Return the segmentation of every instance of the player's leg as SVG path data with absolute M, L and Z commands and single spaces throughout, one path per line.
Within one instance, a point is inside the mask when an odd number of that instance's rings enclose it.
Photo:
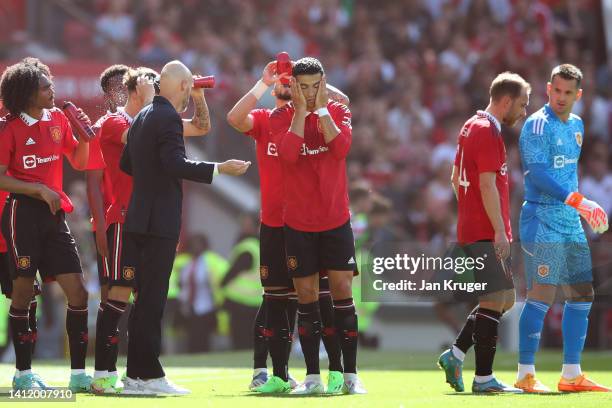
M 328 356 L 329 367 L 330 376 L 334 375 L 341 380 L 343 371 L 342 360 L 342 353 L 338 333 L 335 326 L 333 302 L 329 286 L 329 278 L 326 276 L 320 276 L 319 285 L 319 300 L 322 319 L 322 341 Z M 328 382 L 328 393 L 330 387 Z
M 100 290 L 100 302 L 97 313 L 96 324 L 95 351 L 95 358 L 94 379 L 106 377 L 108 376 L 108 371 L 105 365 L 104 359 L 105 351 L 105 340 L 102 335 L 102 318 L 106 301 L 107 301 L 108 292 L 109 260 L 98 253 L 97 254 L 97 268 Z M 93 234 L 95 243 L 96 236 L 95 232 Z
M 267 300 L 265 295 L 262 295 L 262 301 L 259 308 L 254 322 L 253 329 L 253 374 L 251 383 L 248 388 L 251 390 L 264 384 L 268 378 L 267 368 L 268 346 L 265 336 L 266 313 L 267 309 Z
M 298 297 L 298 306 L 297 319 L 299 339 L 304 356 L 306 367 L 306 376 L 303 383 L 291 392 L 298 394 L 318 394 L 325 391 L 320 375 L 319 358 L 319 347 L 321 339 L 321 316 L 318 298 L 319 292 L 319 256 L 317 251 L 318 233 L 303 232 L 285 226 L 284 232 L 285 240 L 286 265 L 288 270 L 289 277 L 293 279 L 293 284 Z
M 32 335 L 29 325 L 29 311 L 34 291 L 34 283 L 39 260 L 41 255 L 41 238 L 37 226 L 37 221 L 49 215 L 48 208 L 44 203 L 38 204 L 37 200 L 24 197 L 18 200 L 12 195 L 7 203 L 2 216 L 2 233 L 6 240 L 8 251 L 8 269 L 11 282 L 11 304 L 9 310 L 9 323 L 16 359 L 16 371 L 13 380 L 13 389 L 18 390 L 24 390 L 47 387 L 43 381 L 31 371 L 32 351 Z M 42 213 L 44 208 L 47 213 Z
M 344 378 L 343 391 L 352 394 L 365 394 L 366 390 L 357 375 L 358 319 L 353 298 L 352 288 L 353 276 L 358 273 L 356 262 L 353 232 L 350 223 L 350 221 L 337 228 L 321 233 L 321 239 L 319 247 L 322 259 L 322 265 L 328 272 L 329 284 L 334 306 L 334 325 L 339 337 L 344 366 Z M 333 388 L 330 392 L 337 392 Z M 333 378 L 329 383 L 334 383 Z
M 517 389 L 506 385 L 494 377 L 493 366 L 498 336 L 498 328 L 501 317 L 505 311 L 509 310 L 514 305 L 514 286 L 511 277 L 510 266 L 508 260 L 499 260 L 496 255 L 494 246 L 491 241 L 480 241 L 465 247 L 466 254 L 474 259 L 482 260 L 482 268 L 475 268 L 474 275 L 476 283 L 486 284 L 485 289 L 479 292 L 479 305 L 475 315 L 473 336 L 476 366 L 476 371 L 471 391 L 480 393 L 499 392 L 521 392 Z
M 35 351 L 38 335 L 37 324 L 37 296 L 41 294 L 42 292 L 40 285 L 37 279 L 35 277 L 34 283 L 34 287 L 32 299 L 30 303 L 29 310 L 29 326 L 31 334 L 32 352 L 33 356 Z
M 535 207 L 526 206 L 522 208 L 520 221 L 521 253 L 524 261 L 525 279 L 527 294 L 519 322 L 519 358 L 517 374 L 516 387 L 521 388 L 524 392 L 535 393 L 550 392 L 549 388 L 543 384 L 536 378 L 535 357 L 539 347 L 540 338 L 546 315 L 555 298 L 560 276 L 566 268 L 565 255 L 560 244 L 562 237 L 554 230 L 548 227 L 536 216 Z
M 588 329 L 588 318 L 594 298 L 594 291 L 592 283 L 592 270 L 590 250 L 583 234 L 574 237 L 565 244 L 566 248 L 568 272 L 567 277 L 560 282 L 566 299 L 564 306 L 562 322 L 563 344 L 563 365 L 561 379 L 558 385 L 558 390 L 567 392 L 588 391 L 598 391 L 611 392 L 610 388 L 600 385 L 586 377 L 581 371 L 581 355 L 583 350 Z
M 68 338 L 71 362 L 71 374 L 69 386 L 73 392 L 89 392 L 92 378 L 85 373 L 85 364 L 88 342 L 88 327 L 87 323 L 88 313 L 87 301 L 88 295 L 83 278 L 80 260 L 75 242 L 66 223 L 63 212 L 60 212 L 50 220 L 45 238 L 45 246 L 41 263 L 39 270 L 42 275 L 55 277 L 67 298 L 66 329 Z
M 117 393 L 115 387 L 118 377 L 116 364 L 117 360 L 120 334 L 118 329 L 119 321 L 127 308 L 130 296 L 132 292 L 135 276 L 137 259 L 136 250 L 131 240 L 126 240 L 122 224 L 116 223 L 109 227 L 109 239 L 110 263 L 108 284 L 109 288 L 107 300 L 104 306 L 102 317 L 100 336 L 103 341 L 104 347 L 101 357 L 102 361 L 99 365 L 107 372 L 106 376 L 99 376 L 92 384 L 92 391 L 99 393 Z

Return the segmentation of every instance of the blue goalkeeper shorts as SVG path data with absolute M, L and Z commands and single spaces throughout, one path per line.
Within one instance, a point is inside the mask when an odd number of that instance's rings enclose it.
M 528 291 L 533 287 L 533 283 L 548 285 L 570 285 L 574 284 L 592 282 L 592 265 L 590 249 L 581 224 L 578 222 L 574 233 L 563 233 L 553 229 L 551 225 L 540 221 L 533 213 L 521 211 L 520 230 L 521 246 L 524 260 L 526 284 Z

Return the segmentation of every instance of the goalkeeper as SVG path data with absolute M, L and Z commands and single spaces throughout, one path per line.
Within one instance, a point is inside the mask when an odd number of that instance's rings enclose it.
M 519 361 L 516 387 L 528 392 L 550 392 L 549 388 L 535 378 L 535 354 L 537 350 L 545 316 L 556 295 L 557 288 L 562 287 L 565 300 L 562 322 L 563 342 L 563 367 L 557 390 L 565 392 L 594 391 L 611 391 L 606 387 L 599 385 L 586 377 L 581 370 L 580 362 L 588 327 L 588 316 L 594 297 L 590 251 L 580 220 L 581 216 L 595 233 L 604 233 L 608 228 L 608 217 L 598 204 L 583 197 L 578 191 L 578 159 L 580 155 L 584 132 L 584 126 L 580 117 L 571 113 L 574 103 L 580 99 L 582 74 L 578 68 L 568 63 L 553 68 L 550 81 L 547 85 L 548 103 L 528 118 L 522 130 L 519 143 L 521 159 L 525 176 L 525 198 L 520 217 L 520 234 L 525 262 L 527 297 L 520 319 L 519 332 Z

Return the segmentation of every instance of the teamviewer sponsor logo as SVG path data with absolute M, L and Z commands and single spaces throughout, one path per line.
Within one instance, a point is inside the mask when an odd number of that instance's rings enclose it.
M 577 163 L 577 159 L 567 159 L 564 155 L 560 155 L 558 156 L 554 156 L 553 161 L 554 168 L 562 168 L 567 164 L 575 164 Z
M 28 156 L 23 156 L 23 161 L 24 169 L 30 169 L 35 168 L 37 164 L 36 161 L 36 156 L 34 155 L 26 155 Z
M 37 155 L 31 155 L 23 156 L 23 161 L 24 169 L 29 169 L 36 168 L 40 164 L 44 164 L 59 160 L 60 156 L 55 154 L 47 157 L 41 158 L 35 156 Z
M 278 156 L 278 152 L 276 144 L 272 142 L 269 142 L 267 148 L 267 154 L 271 156 Z

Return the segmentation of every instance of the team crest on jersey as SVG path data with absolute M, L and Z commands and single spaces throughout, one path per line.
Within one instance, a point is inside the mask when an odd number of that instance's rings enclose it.
M 548 276 L 550 271 L 549 265 L 544 264 L 538 266 L 537 272 L 540 277 L 544 278 Z
M 17 265 L 19 269 L 28 269 L 30 266 L 31 265 L 29 256 L 22 256 L 18 257 Z
M 59 144 L 60 143 L 62 138 L 61 135 L 61 131 L 59 127 L 57 126 L 53 126 L 49 128 L 49 130 L 52 141 Z
M 583 142 L 583 137 L 581 132 L 575 132 L 575 137 L 577 145 L 581 147 Z
M 260 275 L 261 279 L 267 279 L 269 275 L 269 271 L 267 266 L 263 265 L 261 265 L 260 268 Z
M 123 278 L 126 280 L 131 280 L 134 278 L 135 274 L 135 268 L 130 266 L 125 266 L 123 269 Z
M 288 257 L 287 258 L 287 265 L 289 269 L 294 270 L 297 268 L 298 264 L 297 258 L 294 256 L 290 256 Z

